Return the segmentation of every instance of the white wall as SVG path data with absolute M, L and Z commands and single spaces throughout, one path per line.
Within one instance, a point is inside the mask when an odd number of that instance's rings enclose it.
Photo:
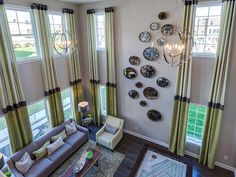
M 178 6 L 178 10 L 175 14 L 176 3 L 171 0 L 109 0 L 105 2 L 92 3 L 79 6 L 79 18 L 81 42 L 81 47 L 82 59 L 81 63 L 83 67 L 82 78 L 89 78 L 88 67 L 87 43 L 86 14 L 86 9 L 99 9 L 112 6 L 115 7 L 115 34 L 116 56 L 117 69 L 118 89 L 118 109 L 120 117 L 125 118 L 125 129 L 129 130 L 168 144 L 169 140 L 171 124 L 174 92 L 175 94 L 176 68 L 170 68 L 160 65 L 156 62 L 151 62 L 144 59 L 142 55 L 143 50 L 151 44 L 140 43 L 138 37 L 139 33 L 143 31 L 149 30 L 149 26 L 151 22 L 157 21 L 163 24 L 169 23 L 181 25 L 182 21 L 183 5 L 180 0 Z M 234 76 L 236 72 L 233 68 L 236 64 L 235 59 L 231 65 L 225 106 L 225 110 L 223 118 L 222 127 L 219 146 L 217 154 L 217 161 L 231 166 L 236 167 L 236 129 L 235 131 L 236 120 L 234 116 L 234 109 L 236 101 L 234 94 L 236 86 L 236 80 Z M 193 63 L 192 93 L 191 96 L 192 102 L 206 105 L 208 98 L 213 68 L 214 59 L 194 58 Z M 127 92 L 132 89 L 136 89 L 142 98 L 142 89 L 135 88 L 135 82 L 140 81 L 144 84 L 144 87 L 151 86 L 156 87 L 160 94 L 159 99 L 152 101 L 148 101 L 148 108 L 143 108 L 139 106 L 139 101 L 130 99 Z M 133 66 L 138 72 L 138 77 L 133 81 L 126 79 L 123 75 L 123 69 L 131 64 L 127 61 L 131 55 L 136 55 L 141 58 L 141 62 L 140 66 Z M 139 70 L 145 64 L 152 64 L 157 70 L 157 74 L 154 79 L 146 79 L 141 76 Z M 149 109 L 157 109 L 162 113 L 163 119 L 161 122 L 152 122 L 147 118 L 146 114 Z M 157 86 L 155 82 L 157 78 L 162 76 L 167 77 L 170 81 L 170 86 L 167 88 L 161 88 Z M 166 11 L 170 13 L 170 18 L 165 21 L 158 20 L 157 16 L 160 11 Z M 88 80 L 83 84 L 89 101 L 89 83 Z M 236 56 L 236 51 L 234 51 L 232 59 Z M 227 160 L 223 159 L 225 155 L 229 158 Z M 234 41 L 236 42 L 236 37 Z

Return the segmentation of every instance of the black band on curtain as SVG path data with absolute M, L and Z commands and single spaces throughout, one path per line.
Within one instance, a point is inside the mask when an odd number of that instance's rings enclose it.
M 187 5 L 198 4 L 198 0 L 184 0 L 185 5 Z
M 91 78 L 90 83 L 97 84 L 101 83 L 100 82 L 99 80 L 92 80 Z
M 9 113 L 7 112 L 13 111 L 21 107 L 23 107 L 27 105 L 26 102 L 27 101 L 22 101 L 16 104 L 15 102 L 13 105 L 9 105 L 5 107 L 7 108 L 3 108 L 2 112 L 5 114 Z
M 234 0 L 222 0 L 223 3 L 229 1 L 236 1 Z
M 87 14 L 95 14 L 95 10 L 93 9 L 88 9 L 87 12 Z
M 110 8 L 105 8 L 105 12 L 114 12 L 114 8 L 112 7 L 108 7 Z
M 58 87 L 56 88 L 51 90 L 45 91 L 44 90 L 44 95 L 47 96 L 48 96 L 57 92 L 60 92 L 60 88 Z
M 82 79 L 77 79 L 79 80 L 71 81 L 70 82 L 70 86 L 72 86 L 82 82 Z
M 0 0 L 0 5 L 3 5 L 4 4 L 4 0 Z
M 106 87 L 111 87 L 116 88 L 118 86 L 116 85 L 118 84 L 114 83 L 107 82 L 106 85 Z
M 31 4 L 31 9 L 43 10 L 47 10 L 47 5 L 40 4 L 34 3 Z
M 63 8 L 62 11 L 63 13 L 74 14 L 74 10 L 72 9 Z
M 211 101 L 212 102 L 208 102 L 208 107 L 210 108 L 217 109 L 224 110 L 224 105 L 223 105 L 220 103 L 215 103 Z
M 177 95 L 174 97 L 174 100 L 178 100 L 178 101 L 190 103 L 190 98 L 185 97 Z

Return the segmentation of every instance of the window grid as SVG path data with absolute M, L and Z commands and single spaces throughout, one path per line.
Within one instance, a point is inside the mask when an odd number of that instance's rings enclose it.
M 105 48 L 105 14 L 101 12 L 98 12 L 96 15 L 96 36 L 97 50 L 104 50 Z
M 107 109 L 106 106 L 107 108 L 106 103 L 106 87 L 104 86 L 100 86 L 100 95 L 101 109 L 101 114 L 105 116 L 107 115 Z
M 61 92 L 62 96 L 63 107 L 64 115 L 65 120 L 72 118 L 73 118 L 73 111 L 72 102 L 71 89 L 69 88 Z
M 191 103 L 189 107 L 188 118 L 187 138 L 187 141 L 196 144 L 201 144 L 202 139 L 203 137 L 204 130 L 205 120 L 207 109 L 205 106 L 193 104 Z
M 62 15 L 58 13 L 49 13 L 49 18 L 50 28 L 51 34 L 56 33 L 54 32 L 61 31 L 62 33 L 63 29 Z M 58 18 L 61 20 L 59 20 L 60 22 L 57 21 L 58 22 L 54 22 L 57 20 L 54 19 Z
M 6 11 L 7 14 L 10 31 L 13 43 L 14 50 L 15 52 L 16 58 L 18 61 L 31 59 L 37 57 L 38 57 L 39 53 L 38 47 L 35 35 L 35 30 L 32 18 L 32 15 L 30 10 L 26 10 L 11 8 L 7 8 Z

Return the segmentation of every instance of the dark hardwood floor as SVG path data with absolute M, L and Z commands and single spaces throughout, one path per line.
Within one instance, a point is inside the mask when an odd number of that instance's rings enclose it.
M 159 149 L 164 152 L 165 151 L 169 152 L 168 151 L 167 149 L 163 147 L 150 142 L 131 135 L 124 133 L 124 136 L 120 143 L 119 143 L 115 149 L 115 151 L 117 151 L 125 155 L 125 159 L 124 160 L 115 174 L 114 177 L 129 177 L 129 176 L 142 149 L 145 143 L 146 144 L 150 144 L 156 148 Z M 189 156 L 184 156 L 191 162 L 192 166 L 192 177 L 234 177 L 234 176 L 233 172 L 224 169 L 219 167 L 217 167 L 213 170 L 208 169 L 208 168 L 198 163 L 197 160 Z M 90 135 L 90 139 L 95 141 L 95 136 L 96 132 L 100 129 L 100 127 L 92 126 L 90 126 L 90 131 L 91 129 Z

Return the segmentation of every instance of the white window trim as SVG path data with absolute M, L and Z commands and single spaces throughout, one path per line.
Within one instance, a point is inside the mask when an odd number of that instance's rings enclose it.
M 192 54 L 193 58 L 197 58 L 212 59 L 216 59 L 216 53 L 207 53 L 197 52 L 193 52 Z M 202 1 L 202 2 L 200 1 L 197 5 L 197 7 L 214 6 L 217 6 L 222 5 L 221 1 L 217 0 L 213 1 Z M 194 17 L 196 18 L 196 13 L 195 11 Z
M 101 11 L 97 11 L 95 14 L 96 18 L 95 16 L 96 20 L 95 18 L 95 29 L 96 33 L 95 31 L 96 35 L 96 48 L 97 52 L 105 52 L 106 50 L 106 41 L 105 43 L 105 47 L 104 48 L 100 48 L 98 45 L 98 33 L 97 29 L 98 25 L 97 19 L 97 15 L 104 15 L 105 18 L 105 12 Z M 105 27 L 104 25 L 104 29 L 105 31 Z M 104 21 L 105 23 L 105 20 Z M 105 32 L 106 34 L 106 31 Z
M 34 60 L 39 60 L 41 58 L 41 54 L 40 50 L 39 41 L 37 33 L 36 26 L 33 16 L 32 11 L 30 7 L 14 5 L 10 4 L 6 4 L 5 9 L 8 10 L 22 11 L 26 11 L 30 13 L 32 29 L 33 31 L 33 35 L 35 39 L 35 45 L 37 56 L 33 57 L 22 58 L 20 59 L 16 59 L 17 63 L 21 63 L 28 62 Z M 11 36 L 12 38 L 12 35 Z

